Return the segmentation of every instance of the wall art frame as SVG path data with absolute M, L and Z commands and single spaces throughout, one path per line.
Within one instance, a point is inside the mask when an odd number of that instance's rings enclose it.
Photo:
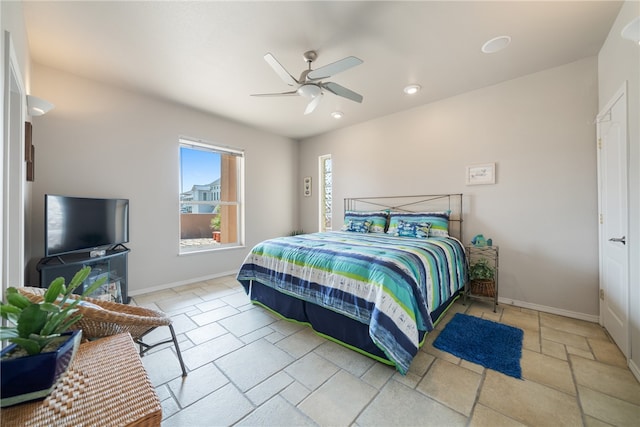
M 466 185 L 482 185 L 495 184 L 496 180 L 496 170 L 495 163 L 486 163 L 482 164 L 478 164 L 468 165 L 466 168 L 466 172 L 465 179 Z

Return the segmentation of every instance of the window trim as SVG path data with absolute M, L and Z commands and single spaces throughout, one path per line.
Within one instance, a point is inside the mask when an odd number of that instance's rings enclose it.
M 182 241 L 180 219 L 178 222 L 178 255 L 181 256 L 215 251 L 244 248 L 245 246 L 245 150 L 190 137 L 179 136 L 178 141 L 178 148 L 186 147 L 191 149 L 207 151 L 233 156 L 238 158 L 236 167 L 237 183 L 237 202 L 232 202 L 217 200 L 213 197 L 211 201 L 191 201 L 190 204 L 194 204 L 220 206 L 237 206 L 237 242 L 220 244 L 215 246 L 206 246 L 199 249 L 195 249 L 186 251 L 179 245 Z M 181 183 L 182 177 L 182 164 L 180 152 L 178 154 L 178 164 L 179 176 L 178 183 L 179 187 L 178 196 L 178 215 L 181 216 L 181 208 L 182 204 L 180 198 L 182 187 Z
M 327 159 L 331 160 L 332 190 L 333 188 L 333 160 L 331 154 L 325 154 L 318 157 L 319 172 L 318 187 L 318 195 L 319 199 L 318 214 L 319 212 L 318 224 L 320 232 L 329 231 L 333 230 L 333 202 L 331 208 L 331 227 L 327 228 L 324 221 L 325 213 L 325 175 L 325 169 L 324 164 Z M 332 200 L 333 198 L 333 191 L 332 193 Z

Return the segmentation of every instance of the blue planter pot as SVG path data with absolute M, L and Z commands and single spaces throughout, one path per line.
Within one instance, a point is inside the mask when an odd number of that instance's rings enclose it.
M 82 330 L 61 334 L 70 338 L 55 351 L 26 356 L 14 359 L 2 360 L 0 364 L 0 371 L 1 387 L 0 391 L 1 399 L 0 407 L 5 407 L 33 400 L 43 399 L 53 390 L 59 377 L 66 372 L 74 358 L 80 343 Z M 13 344 L 1 351 L 2 356 L 17 346 Z

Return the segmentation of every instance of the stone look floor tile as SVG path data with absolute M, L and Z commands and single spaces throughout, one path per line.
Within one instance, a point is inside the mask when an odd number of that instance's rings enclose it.
M 178 294 L 172 298 L 156 301 L 156 303 L 160 309 L 166 312 L 170 312 L 174 310 L 192 306 L 203 301 L 199 296 L 189 292 L 182 294 Z
M 274 396 L 274 397 L 254 411 L 245 418 L 235 425 L 240 426 L 311 426 L 316 425 L 311 419 L 302 413 L 294 406 L 281 396 Z
M 474 299 L 465 306 L 460 298 L 431 332 L 405 377 L 394 369 L 315 335 L 309 327 L 282 319 L 261 307 L 250 304 L 243 289 L 232 275 L 134 297 L 134 302 L 142 306 L 165 311 L 173 320 L 189 376 L 183 380 L 176 355 L 171 345 L 160 346 L 147 354 L 142 360 L 160 399 L 163 410 L 163 426 L 240 425 L 348 425 L 352 427 L 385 426 L 466 426 L 579 425 L 594 427 L 614 425 L 639 425 L 640 385 L 627 367 L 624 358 L 602 328 L 598 324 L 501 304 L 494 314 L 492 304 Z M 516 380 L 433 348 L 432 343 L 457 311 L 520 327 L 525 331 L 522 362 L 524 380 Z M 168 328 L 158 328 L 145 338 L 169 338 Z
M 559 343 L 586 351 L 591 351 L 587 340 L 585 337 L 562 331 L 543 326 L 541 329 L 541 333 L 542 339 L 548 340 Z
M 287 387 L 294 382 L 293 378 L 284 372 L 280 371 L 245 393 L 245 394 L 257 407 Z
M 627 361 L 622 353 L 615 344 L 607 340 L 593 339 L 588 338 L 588 341 L 596 360 L 605 363 L 617 366 L 626 369 L 627 365 Z
M 570 358 L 577 384 L 609 395 L 636 405 L 640 405 L 640 384 L 629 370 L 572 355 Z
M 309 390 L 314 390 L 336 373 L 339 369 L 336 365 L 325 359 L 315 353 L 309 353 L 286 368 L 285 371 Z
M 298 382 L 293 382 L 279 394 L 292 404 L 296 405 L 306 398 L 311 392 L 311 391 Z
M 182 352 L 183 359 L 186 366 L 192 370 L 211 362 L 222 356 L 242 347 L 244 344 L 230 333 L 226 334 Z
M 540 326 L 539 319 L 536 312 L 533 314 L 515 310 L 509 309 L 505 309 L 501 318 L 501 322 L 524 330 L 534 331 L 536 332 L 540 330 Z
M 146 354 L 142 359 L 143 365 L 148 374 L 152 384 L 156 386 L 163 384 L 175 378 L 180 377 L 182 373 L 177 356 L 170 347 L 156 352 Z
M 562 344 L 551 341 L 546 340 L 542 340 L 541 345 L 541 351 L 542 353 L 556 358 L 562 360 L 568 360 L 566 347 Z
M 278 341 L 276 345 L 280 348 L 286 351 L 294 357 L 299 358 L 306 354 L 325 342 L 326 340 L 316 334 L 309 328 L 305 328 L 294 334 L 284 338 L 282 340 Z
M 378 389 L 381 389 L 395 373 L 395 369 L 393 367 L 380 363 L 376 363 L 360 378 L 368 384 Z
M 231 384 L 226 385 L 193 404 L 183 409 L 163 422 L 163 427 L 206 426 L 227 426 L 233 424 L 241 419 L 251 412 L 254 408 L 248 399 Z
M 215 361 L 216 365 L 228 376 L 241 391 L 245 392 L 292 363 L 295 359 L 287 353 L 268 342 L 264 340 L 258 340 L 222 357 Z
M 224 327 L 236 336 L 240 337 L 257 329 L 271 324 L 275 322 L 275 319 L 263 310 L 259 310 L 249 310 L 220 320 L 220 325 Z
M 376 394 L 377 390 L 347 372 L 341 370 L 299 404 L 298 408 L 318 424 L 328 426 L 346 426 L 351 424 L 362 410 Z
M 523 350 L 522 360 L 521 358 L 522 375 L 524 379 L 533 381 L 553 388 L 571 395 L 576 395 L 576 388 L 573 379 L 572 373 L 568 362 L 538 353 L 526 350 Z
M 186 332 L 186 336 L 196 345 L 198 345 L 210 340 L 218 337 L 229 332 L 217 323 L 211 323 Z
M 589 338 L 596 338 L 608 341 L 607 335 L 604 329 L 598 324 L 580 320 L 547 313 L 540 313 L 540 322 L 542 326 Z
M 559 425 L 573 426 L 581 424 L 581 413 L 578 403 L 577 398 L 529 380 L 519 380 L 496 372 L 491 370 L 487 370 L 486 377 L 480 394 L 479 403 L 491 408 L 509 417 L 528 425 L 538 425 L 542 426 Z
M 442 360 L 436 360 L 424 379 L 419 383 L 416 389 L 430 397 L 465 415 L 469 416 L 476 398 L 476 394 L 481 380 L 481 375 L 461 367 Z
M 604 394 L 581 386 L 578 389 L 581 403 L 584 413 L 589 415 L 599 420 L 614 425 L 625 426 L 640 425 L 640 406 Z
M 239 313 L 239 312 L 236 308 L 229 306 L 224 306 L 219 308 L 208 311 L 201 314 L 196 315 L 192 317 L 193 321 L 199 326 L 203 326 L 221 320 Z
M 354 351 L 330 341 L 326 341 L 313 351 L 345 370 L 358 377 L 362 376 L 375 362 L 374 360 L 355 351 Z
M 452 409 L 425 396 L 391 379 L 356 420 L 357 425 L 362 426 L 444 426 L 451 427 L 467 425 L 467 418 Z
M 485 406 L 480 404 L 477 404 L 474 410 L 469 427 L 524 427 L 525 425 Z
M 195 370 L 191 371 L 187 377 L 178 377 L 167 384 L 181 407 L 185 407 L 204 397 L 230 382 L 214 364 L 210 363 Z

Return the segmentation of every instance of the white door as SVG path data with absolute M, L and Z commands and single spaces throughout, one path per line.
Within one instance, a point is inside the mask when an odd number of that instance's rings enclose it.
M 626 357 L 629 357 L 629 304 L 628 225 L 627 180 L 628 167 L 627 160 L 627 108 L 626 85 L 624 85 L 597 117 L 598 151 L 598 167 L 600 222 L 599 236 L 600 248 L 600 320 Z

